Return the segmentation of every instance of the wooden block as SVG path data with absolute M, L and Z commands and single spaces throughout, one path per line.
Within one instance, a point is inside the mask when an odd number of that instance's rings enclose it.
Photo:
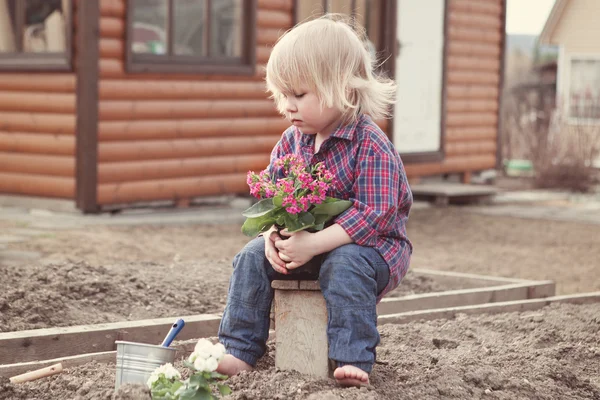
M 328 356 L 327 324 L 328 319 L 325 301 L 321 292 L 314 290 L 275 290 L 276 352 L 275 361 L 275 367 L 284 370 L 293 370 L 310 375 L 323 378 L 331 377 L 331 372 Z
M 315 281 L 301 281 L 299 282 L 299 286 L 300 290 L 308 290 L 319 291 L 321 290 L 319 281 L 317 280 L 313 280 Z
M 298 290 L 299 288 L 300 281 L 296 280 L 274 280 L 271 285 L 273 289 L 284 290 Z

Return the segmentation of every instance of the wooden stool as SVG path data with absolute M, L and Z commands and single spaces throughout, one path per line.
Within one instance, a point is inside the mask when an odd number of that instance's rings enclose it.
M 328 356 L 328 350 L 327 329 L 328 317 L 325 300 L 321 292 L 318 281 L 274 280 L 271 285 L 275 289 L 274 302 L 276 346 L 275 367 L 284 370 L 292 370 L 318 377 L 326 378 L 332 376 L 332 370 Z

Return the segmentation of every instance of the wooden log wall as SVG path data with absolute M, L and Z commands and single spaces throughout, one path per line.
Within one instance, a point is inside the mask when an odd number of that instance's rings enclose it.
M 194 197 L 249 192 L 244 178 L 248 170 L 260 170 L 268 164 L 270 151 L 289 124 L 279 115 L 265 91 L 263 68 L 269 57 L 270 49 L 280 35 L 293 24 L 292 0 L 258 0 L 256 47 L 256 72 L 254 76 L 225 76 L 182 74 L 131 74 L 125 72 L 126 0 L 101 0 L 99 81 L 98 164 L 98 204 L 101 206 L 159 200 L 186 200 Z
M 408 177 L 454 173 L 468 173 L 496 167 L 496 156 L 498 125 L 499 97 L 504 29 L 504 9 L 503 0 L 447 0 L 448 14 L 447 22 L 445 83 L 446 87 L 446 115 L 444 144 L 445 160 L 438 162 L 409 164 L 406 166 Z
M 38 73 L 32 72 L 0 72 L 0 193 L 74 199 L 75 195 L 76 81 L 76 72 L 67 72 Z M 75 9 L 73 13 L 76 19 L 77 13 Z M 73 36 L 72 43 L 76 42 Z

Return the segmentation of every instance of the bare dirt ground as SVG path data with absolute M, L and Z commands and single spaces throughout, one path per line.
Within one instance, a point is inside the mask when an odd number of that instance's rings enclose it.
M 26 240 L 0 244 L 0 332 L 70 325 L 221 312 L 225 303 L 232 258 L 248 239 L 239 232 L 239 225 L 91 226 L 74 229 L 31 231 L 26 224 L 0 220 L 0 230 L 4 235 L 25 236 Z M 574 307 L 563 306 L 544 310 L 536 314 L 466 317 L 455 320 L 382 326 L 382 344 L 370 389 L 340 390 L 331 381 L 314 381 L 299 375 L 275 371 L 266 358 L 258 371 L 231 380 L 236 399 L 306 398 L 317 399 L 380 399 L 477 398 L 483 394 L 488 398 L 600 399 L 600 308 L 596 306 Z M 410 214 L 409 235 L 415 246 L 412 267 L 531 279 L 551 279 L 557 282 L 557 293 L 600 291 L 600 225 L 479 215 L 452 207 L 444 209 L 416 209 Z M 68 370 L 61 375 L 31 384 L 16 386 L 0 381 L 0 399 L 94 399 L 111 398 L 115 366 L 94 364 Z M 409 274 L 395 294 L 424 292 L 452 289 Z M 2 256 L 3 252 L 38 254 L 28 259 Z
M 0 220 L 0 231 L 27 239 L 21 242 L 6 244 L 6 251 L 37 252 L 41 258 L 34 260 L 5 260 L 0 249 L 0 271 L 3 277 L 0 286 L 0 332 L 48 327 L 183 315 L 221 312 L 225 303 L 232 258 L 249 239 L 239 232 L 239 225 L 89 226 L 77 229 L 47 230 L 32 234 L 21 224 Z M 419 209 L 412 212 L 408 227 L 409 235 L 415 246 L 411 267 L 465 272 L 497 276 L 531 279 L 550 279 L 557 282 L 557 294 L 600 291 L 599 261 L 600 257 L 600 225 L 479 215 L 451 207 L 446 209 Z M 439 283 L 413 278 L 409 275 L 394 295 L 452 289 L 439 287 Z
M 314 379 L 297 373 L 276 370 L 273 365 L 273 344 L 256 370 L 227 380 L 234 392 L 229 398 L 238 400 L 263 399 L 267 400 L 298 399 L 324 400 L 423 399 L 600 399 L 600 304 L 582 306 L 556 305 L 534 312 L 470 316 L 460 315 L 455 319 L 380 326 L 382 342 L 378 350 L 378 360 L 371 377 L 370 387 L 345 389 L 337 387 L 332 380 Z M 128 385 L 123 392 L 114 393 L 114 365 L 88 364 L 40 381 L 14 385 L 0 378 L 0 400 L 17 399 L 29 400 L 48 399 L 150 399 L 141 386 Z

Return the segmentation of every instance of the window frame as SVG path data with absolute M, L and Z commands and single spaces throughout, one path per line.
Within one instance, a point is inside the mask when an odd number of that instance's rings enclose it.
M 571 113 L 571 90 L 572 86 L 571 77 L 572 61 L 595 61 L 600 64 L 600 55 L 585 53 L 587 54 L 579 54 L 576 53 L 566 56 L 566 72 L 563 76 L 567 83 L 566 92 L 566 114 L 568 123 L 572 125 L 579 125 L 583 124 L 590 125 L 600 125 L 600 116 L 597 118 L 591 118 L 572 116 Z
M 254 75 L 256 66 L 256 30 L 257 26 L 256 19 L 257 0 L 242 0 L 242 27 L 241 31 L 243 43 L 241 59 L 237 60 L 230 57 L 211 57 L 168 54 L 164 55 L 150 54 L 136 54 L 132 51 L 133 23 L 133 2 L 128 2 L 126 21 L 126 38 L 125 43 L 126 71 L 132 73 L 186 73 L 232 75 Z M 174 15 L 174 0 L 166 0 L 168 9 L 167 27 L 168 31 L 168 49 L 173 49 Z M 207 0 L 209 11 L 211 4 L 212 0 Z
M 65 38 L 65 52 L 59 53 L 30 53 L 22 51 L 23 45 L 23 34 L 15 35 L 16 45 L 19 51 L 11 53 L 5 52 L 0 52 L 0 71 L 5 72 L 10 71 L 21 72 L 25 71 L 44 72 L 62 71 L 69 72 L 73 72 L 73 45 L 72 47 L 74 20 L 74 0 L 69 0 L 69 17 L 64 19 L 66 27 Z M 15 0 L 15 11 L 14 32 L 22 32 L 25 22 L 26 2 L 22 0 Z

